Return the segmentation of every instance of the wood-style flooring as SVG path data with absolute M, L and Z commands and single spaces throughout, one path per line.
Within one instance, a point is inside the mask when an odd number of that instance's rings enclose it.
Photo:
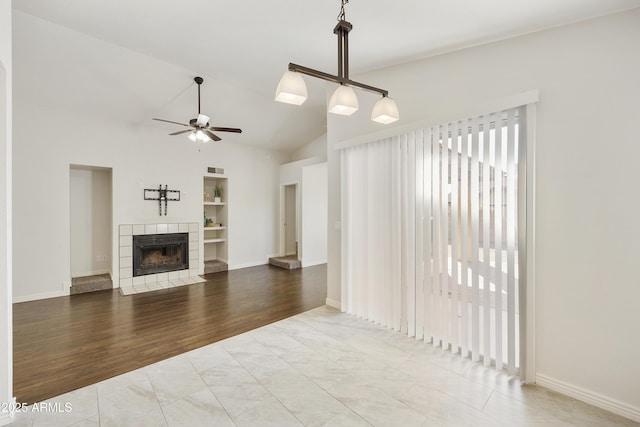
M 204 283 L 128 296 L 120 296 L 118 289 L 15 304 L 13 308 L 14 366 L 14 394 L 19 402 L 34 403 L 91 384 L 294 315 L 322 305 L 326 299 L 326 265 L 289 270 L 266 265 L 203 276 L 208 280 Z

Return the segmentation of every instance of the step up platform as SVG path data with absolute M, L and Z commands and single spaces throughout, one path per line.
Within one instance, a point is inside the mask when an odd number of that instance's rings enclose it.
M 113 283 L 110 274 L 102 274 L 100 275 L 96 275 L 72 278 L 72 284 L 70 290 L 70 294 L 72 295 L 85 293 L 113 289 Z
M 204 274 L 216 273 L 219 272 L 228 271 L 228 265 L 225 263 L 221 261 L 215 260 L 204 261 Z
M 277 267 L 291 270 L 292 269 L 297 269 L 301 268 L 301 263 L 294 254 L 290 256 L 278 257 L 273 257 L 269 259 L 269 264 Z

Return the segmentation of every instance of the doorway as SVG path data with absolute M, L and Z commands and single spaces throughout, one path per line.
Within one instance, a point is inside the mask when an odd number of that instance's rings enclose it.
M 112 237 L 113 233 L 112 216 L 112 172 L 111 168 L 80 165 L 70 165 L 70 204 L 71 264 L 72 294 L 112 288 L 111 276 L 112 272 Z
M 284 238 L 284 256 L 294 256 L 298 257 L 298 235 L 297 231 L 298 227 L 297 206 L 297 184 L 284 185 L 284 216 L 283 220 Z

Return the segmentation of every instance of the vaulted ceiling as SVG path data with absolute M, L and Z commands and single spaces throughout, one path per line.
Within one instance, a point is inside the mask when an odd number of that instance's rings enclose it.
M 135 124 L 161 127 L 163 132 L 174 128 L 150 121 L 152 116 L 181 121 L 195 117 L 197 91 L 192 79 L 197 75 L 203 76 L 203 111 L 211 116 L 213 125 L 241 127 L 246 131 L 234 140 L 240 143 L 281 150 L 293 150 L 325 132 L 326 83 L 306 78 L 311 96 L 301 108 L 273 102 L 275 88 L 288 63 L 293 62 L 332 73 L 337 71 L 337 41 L 332 32 L 340 6 L 340 0 L 237 0 L 139 0 L 127 2 L 108 0 L 13 0 L 14 16 L 14 94 L 19 101 L 86 111 Z M 404 0 L 395 2 L 379 0 L 351 0 L 346 6 L 346 17 L 355 27 L 350 34 L 351 75 L 475 45 L 511 37 L 640 6 L 639 0 Z M 129 54 L 113 45 L 135 52 Z

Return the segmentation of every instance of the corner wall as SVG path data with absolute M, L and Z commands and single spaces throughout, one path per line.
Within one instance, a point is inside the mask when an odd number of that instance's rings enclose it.
M 637 257 L 640 252 L 640 227 L 636 217 L 640 207 L 637 191 L 640 130 L 638 126 L 640 90 L 638 79 L 640 72 L 640 8 L 626 12 L 434 57 L 357 76 L 357 80 L 388 89 L 400 108 L 401 120 L 396 126 L 427 120 L 434 124 L 458 118 L 467 111 L 491 101 L 534 89 L 539 89 L 540 101 L 537 106 L 536 151 L 536 264 L 534 272 L 536 279 L 536 375 L 538 383 L 640 421 L 640 371 L 637 367 L 640 351 L 636 338 L 640 316 L 637 310 L 640 293 L 637 270 Z M 329 221 L 328 300 L 340 301 L 340 156 L 332 147 L 335 143 L 384 129 L 368 118 L 376 98 L 359 92 L 360 110 L 350 118 L 328 115 L 329 175 Z
M 301 195 L 302 199 L 301 206 L 302 229 L 301 238 L 301 262 L 304 267 L 327 263 L 327 192 L 328 186 L 327 163 L 325 162 L 319 164 L 307 166 L 302 168 L 302 190 Z
M 12 42 L 11 1 L 0 1 L 0 172 L 0 303 L 0 402 L 9 403 L 13 401 L 12 352 L 12 255 L 11 251 L 12 235 L 11 225 L 12 221 L 12 188 L 11 184 L 12 170 Z M 0 425 L 8 424 L 10 420 L 9 413 L 0 411 Z
M 327 155 L 327 134 L 325 133 L 292 153 L 291 157 L 291 161 L 293 162 L 310 158 L 319 158 L 322 162 L 326 161 Z

